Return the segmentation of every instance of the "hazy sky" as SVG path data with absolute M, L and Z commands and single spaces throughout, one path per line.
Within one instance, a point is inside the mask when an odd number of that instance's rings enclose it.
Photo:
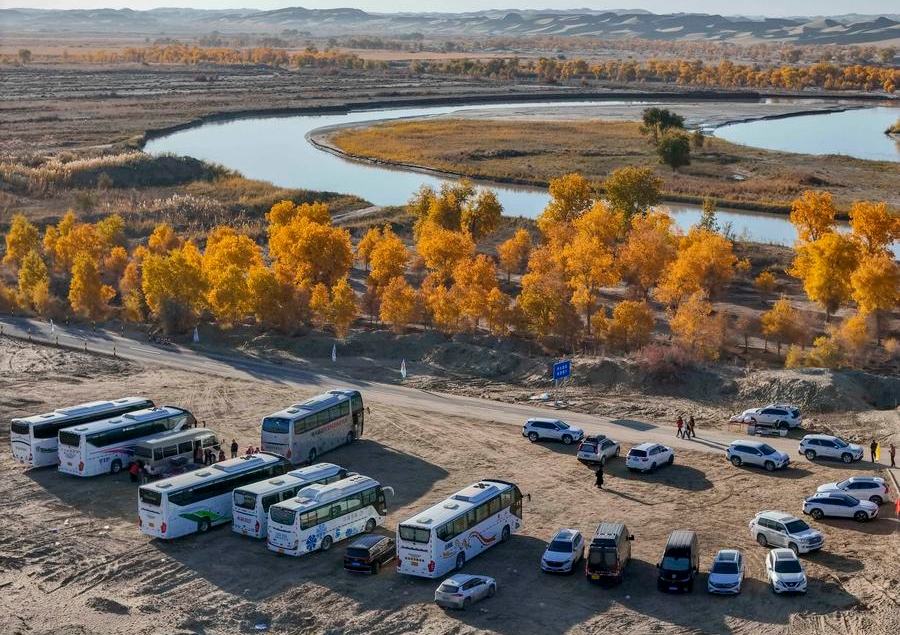
M 760 0 L 749 3 L 724 3 L 720 0 L 612 0 L 608 2 L 593 2 L 585 0 L 390 0 L 302 0 L 295 2 L 279 0 L 139 0 L 128 2 L 119 2 L 115 0 L 0 0 L 0 7 L 51 8 L 60 9 L 108 7 L 140 10 L 170 6 L 215 9 L 240 8 L 272 9 L 294 6 L 313 8 L 355 7 L 370 12 L 392 13 L 397 12 L 458 12 L 482 10 L 487 7 L 528 9 L 561 8 L 578 8 L 605 9 L 640 8 L 657 13 L 688 12 L 777 16 L 794 15 L 837 15 L 850 13 L 871 14 L 900 13 L 900 3 L 896 0 L 778 0 Z

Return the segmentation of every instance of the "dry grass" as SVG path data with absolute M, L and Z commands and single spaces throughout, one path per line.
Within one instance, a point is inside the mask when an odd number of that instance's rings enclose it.
M 897 163 L 865 161 L 833 156 L 821 157 L 759 150 L 708 137 L 703 148 L 692 150 L 692 164 L 676 172 L 659 164 L 654 149 L 633 122 L 587 121 L 547 121 L 535 122 L 459 119 L 418 120 L 343 129 L 330 136 L 330 142 L 349 154 L 403 164 L 424 166 L 455 174 L 484 179 L 542 186 L 562 174 L 577 172 L 600 183 L 614 170 L 629 165 L 652 166 L 664 181 L 665 199 L 699 202 L 704 196 L 714 196 L 722 206 L 762 209 L 784 209 L 805 189 L 825 189 L 831 191 L 840 206 L 846 209 L 853 199 L 885 200 L 892 206 L 900 206 L 900 194 L 896 188 L 900 167 Z

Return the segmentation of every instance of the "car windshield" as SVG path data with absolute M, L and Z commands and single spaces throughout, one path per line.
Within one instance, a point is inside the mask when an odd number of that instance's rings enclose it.
M 572 542 L 563 540 L 554 540 L 549 543 L 548 548 L 549 551 L 567 553 L 571 553 L 573 550 L 573 546 Z
M 460 587 L 456 582 L 450 581 L 444 581 L 440 586 L 438 590 L 445 593 L 454 593 L 458 592 Z
M 800 573 L 802 570 L 801 564 L 798 560 L 788 559 L 779 559 L 775 561 L 774 570 L 779 573 Z
M 686 557 L 679 557 L 667 556 L 663 558 L 662 564 L 662 568 L 671 571 L 687 571 L 690 567 L 690 558 Z
M 586 443 L 581 445 L 581 450 L 579 450 L 583 452 L 594 453 L 597 451 L 597 445 L 592 443 Z
M 739 571 L 737 563 L 733 561 L 715 561 L 711 570 L 711 573 L 720 574 L 737 574 Z
M 848 447 L 849 444 L 847 442 L 840 438 L 835 437 L 834 442 L 837 447 L 842 448 Z
M 849 479 L 847 479 L 847 480 L 836 483 L 835 486 L 838 489 L 845 489 L 853 483 L 854 482 Z
M 759 447 L 759 449 L 762 453 L 763 454 L 768 456 L 773 454 L 776 453 L 776 450 L 770 446 L 766 445 L 768 444 L 764 444 Z
M 808 530 L 809 527 L 804 521 L 797 519 L 786 523 L 785 525 L 788 532 L 792 534 L 797 533 Z
M 647 455 L 646 451 L 637 449 L 633 449 L 629 451 L 629 456 L 640 457 L 646 457 Z

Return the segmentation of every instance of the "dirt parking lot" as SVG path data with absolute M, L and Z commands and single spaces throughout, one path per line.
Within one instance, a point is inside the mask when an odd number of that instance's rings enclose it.
M 607 491 L 595 490 L 591 471 L 574 459 L 574 447 L 527 443 L 516 426 L 469 418 L 451 418 L 370 399 L 371 412 L 363 441 L 328 454 L 326 459 L 372 477 L 396 489 L 385 533 L 401 520 L 482 477 L 496 477 L 516 482 L 532 498 L 525 503 L 525 528 L 508 543 L 492 549 L 466 565 L 464 572 L 489 574 L 498 580 L 498 595 L 463 612 L 445 612 L 431 603 L 436 581 L 404 577 L 389 569 L 370 577 L 355 577 L 342 571 L 343 546 L 296 559 L 269 553 L 263 543 L 236 535 L 227 526 L 172 542 L 149 540 L 136 527 L 136 490 L 126 474 L 79 480 L 48 469 L 23 471 L 8 454 L 8 426 L 0 427 L 0 608 L 0 633 L 30 634 L 245 633 L 264 623 L 271 633 L 500 633 L 510 635 L 556 633 L 896 633 L 900 583 L 900 534 L 889 505 L 882 506 L 880 518 L 866 525 L 844 520 L 809 521 L 827 536 L 824 551 L 802 557 L 811 580 L 806 597 L 775 597 L 764 583 L 764 550 L 750 536 L 746 524 L 757 510 L 778 509 L 799 514 L 800 501 L 819 484 L 867 471 L 868 464 L 811 463 L 799 457 L 787 471 L 772 474 L 727 464 L 718 443 L 698 438 L 698 451 L 678 451 L 675 465 L 648 476 L 628 473 L 620 458 L 607 467 Z M 5 420 L 91 399 L 136 394 L 187 408 L 228 440 L 234 436 L 242 447 L 258 440 L 259 417 L 322 389 L 276 381 L 250 381 L 140 366 L 78 352 L 39 347 L 0 339 L 0 419 Z M 551 576 L 540 573 L 539 561 L 546 542 L 560 527 L 574 527 L 589 535 L 599 521 L 625 521 L 634 535 L 633 558 L 622 586 L 601 589 L 586 582 L 583 575 Z M 744 592 L 738 597 L 708 597 L 705 573 L 691 596 L 663 595 L 655 589 L 655 567 L 670 530 L 690 528 L 699 532 L 702 571 L 707 570 L 717 549 L 735 546 L 744 552 L 748 566 Z

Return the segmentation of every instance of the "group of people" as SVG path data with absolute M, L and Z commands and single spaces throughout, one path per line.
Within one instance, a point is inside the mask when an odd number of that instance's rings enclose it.
M 131 483 L 137 483 L 139 480 L 141 484 L 145 484 L 149 481 L 150 475 L 148 468 L 143 460 L 138 460 L 130 464 L 129 469 L 129 475 Z
M 696 438 L 695 429 L 695 420 L 691 414 L 686 422 L 680 414 L 676 420 L 676 436 L 680 438 L 687 439 Z
M 873 440 L 870 445 L 871 461 L 874 463 L 880 459 L 880 448 L 877 441 Z M 889 448 L 890 467 L 895 469 L 896 449 L 894 443 L 890 443 Z
M 224 450 L 217 446 L 205 449 L 201 448 L 198 441 L 198 444 L 194 451 L 194 464 L 211 465 L 217 462 L 226 460 L 226 456 Z

